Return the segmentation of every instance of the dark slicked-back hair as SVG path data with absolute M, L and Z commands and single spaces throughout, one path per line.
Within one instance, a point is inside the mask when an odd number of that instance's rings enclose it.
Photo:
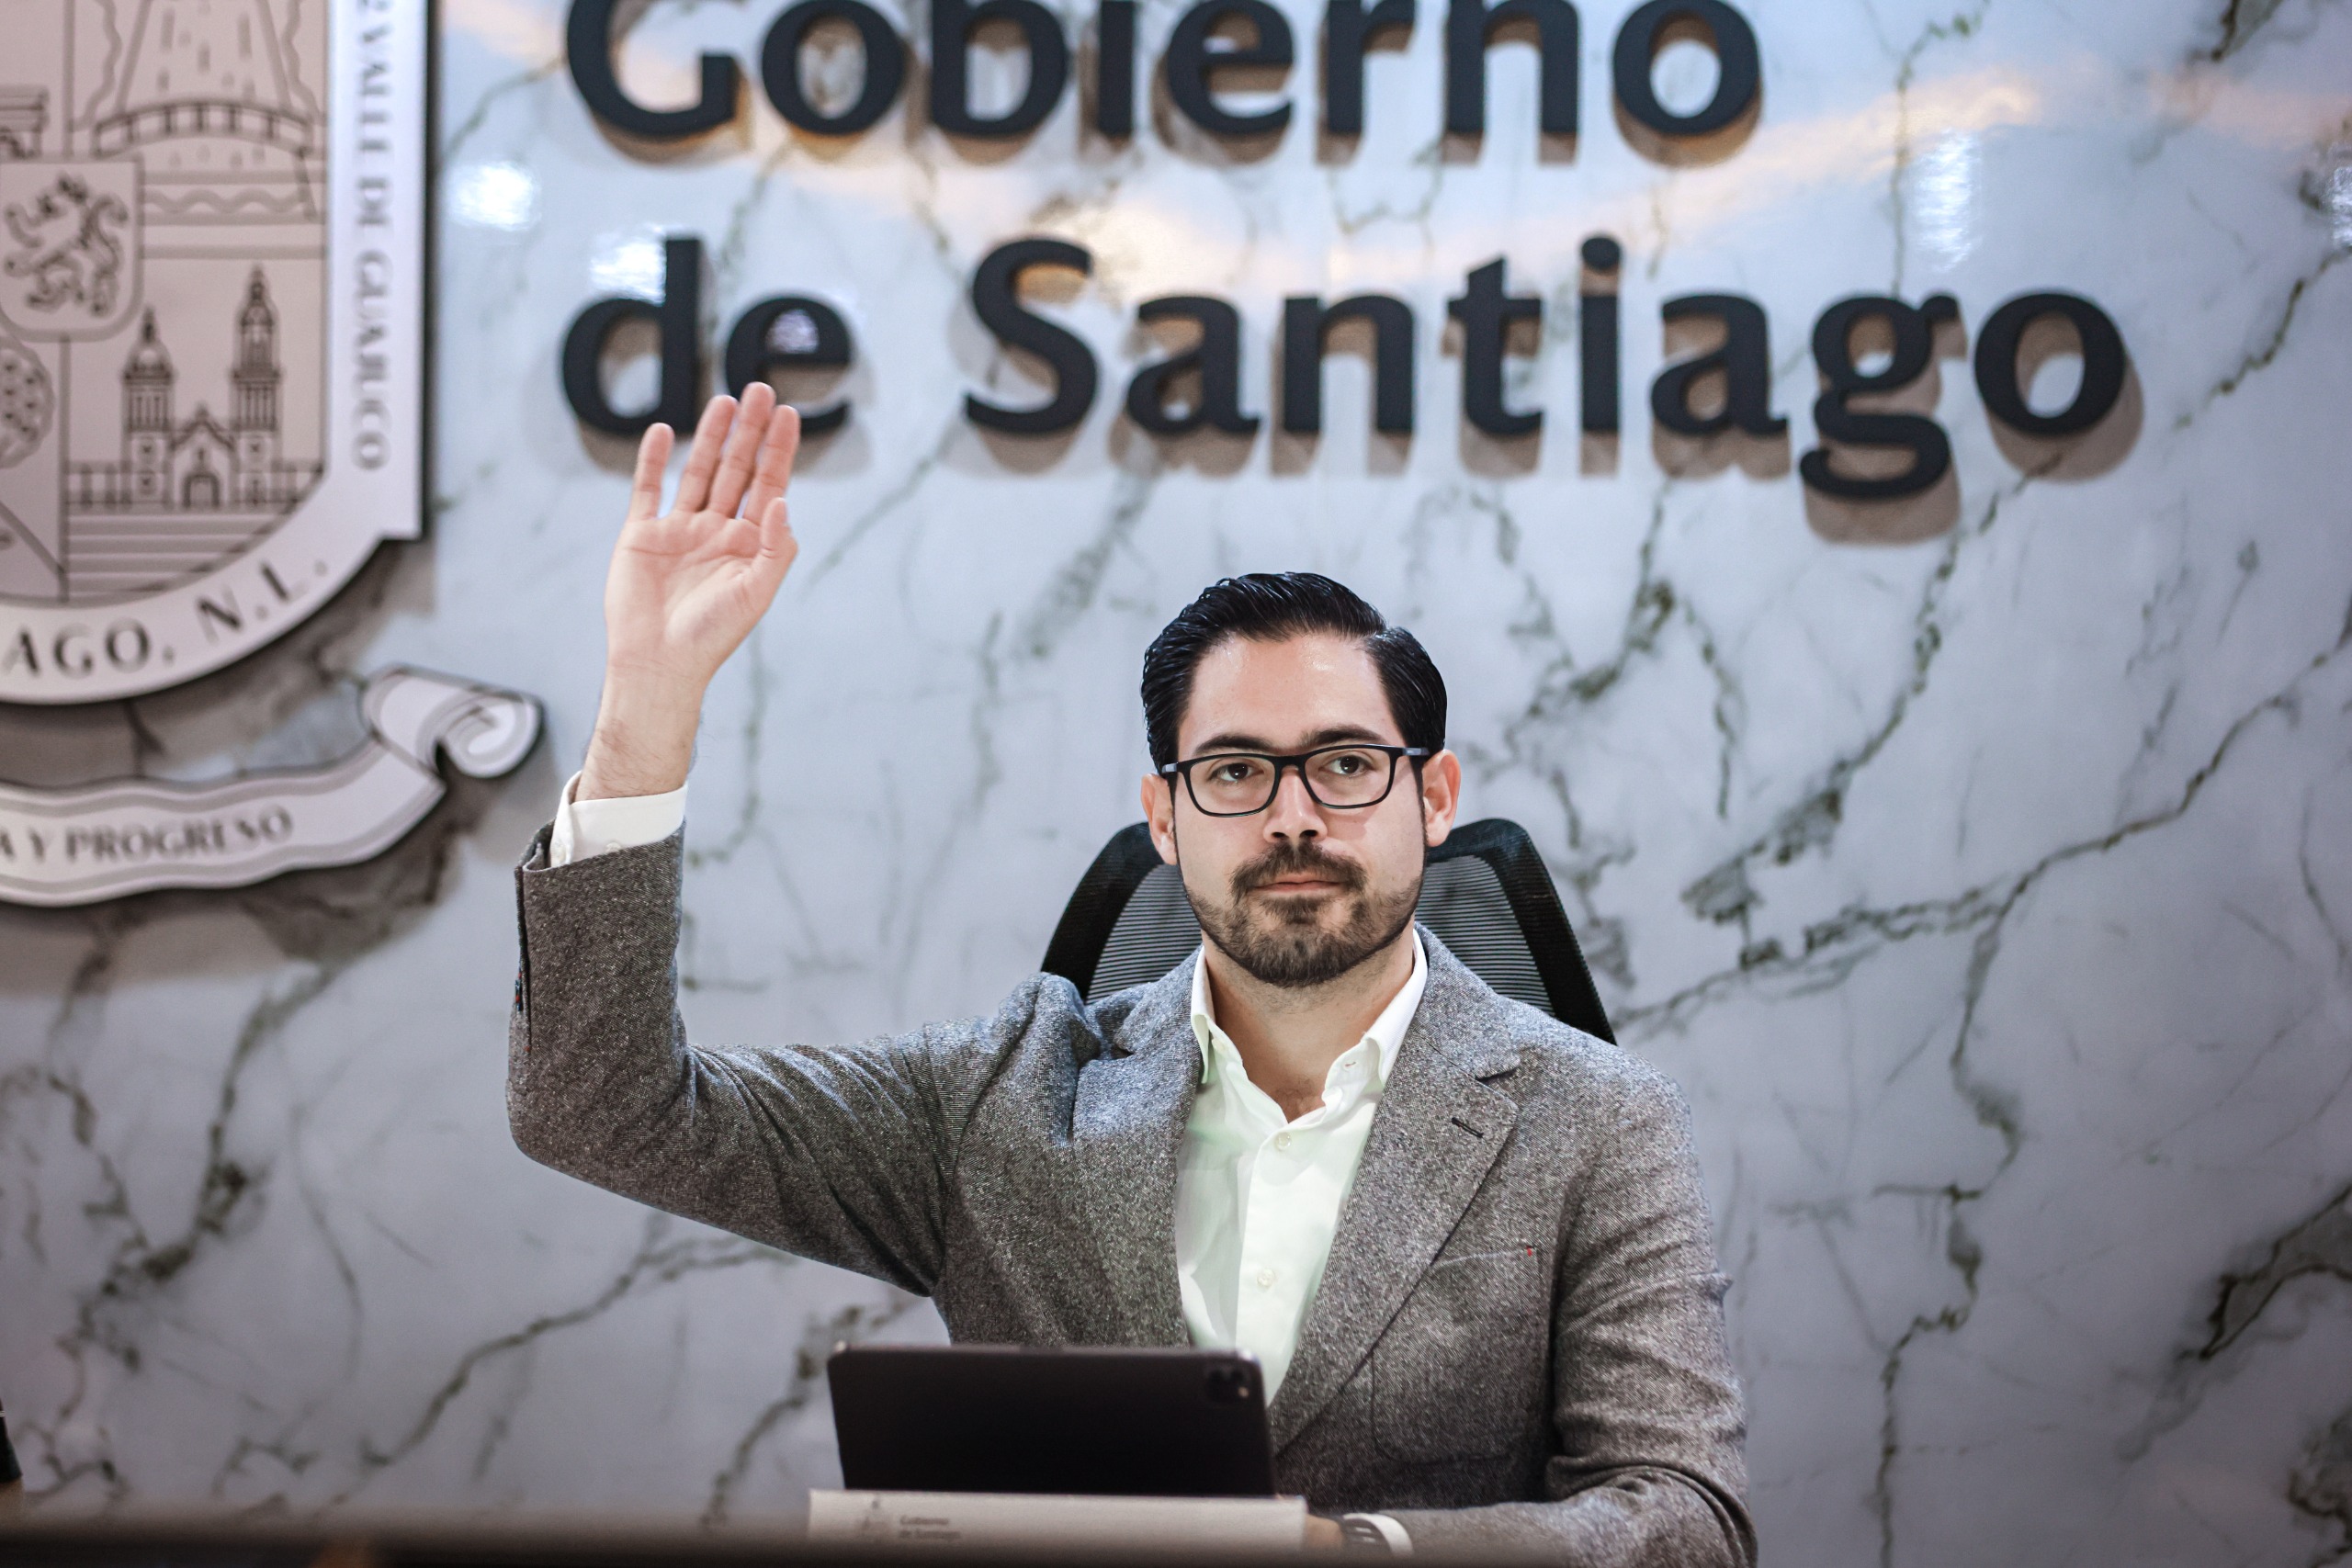
M 1198 662 L 1229 637 L 1268 642 L 1321 633 L 1360 640 L 1374 663 L 1395 722 L 1407 745 L 1435 752 L 1444 747 L 1447 697 L 1443 680 L 1422 645 L 1408 628 L 1389 626 L 1377 610 L 1344 585 L 1314 572 L 1256 573 L 1221 580 L 1208 587 L 1163 628 L 1145 654 L 1141 687 L 1148 742 L 1155 768 L 1176 761 L 1179 727 L 1187 707 Z

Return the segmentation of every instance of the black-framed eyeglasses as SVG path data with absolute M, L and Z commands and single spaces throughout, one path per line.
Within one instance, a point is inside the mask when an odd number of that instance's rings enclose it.
M 1296 769 L 1310 797 L 1328 809 L 1361 809 L 1380 804 L 1392 791 L 1397 763 L 1405 758 L 1424 759 L 1431 754 L 1427 749 L 1355 742 L 1285 755 L 1238 752 L 1213 753 L 1163 765 L 1159 772 L 1173 779 L 1181 776 L 1196 808 L 1209 816 L 1239 817 L 1264 810 L 1272 803 L 1284 770 Z

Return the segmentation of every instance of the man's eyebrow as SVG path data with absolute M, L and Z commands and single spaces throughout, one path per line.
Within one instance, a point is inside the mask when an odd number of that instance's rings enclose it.
M 1376 744 L 1390 744 L 1378 732 L 1361 726 L 1334 726 L 1319 730 L 1305 738 L 1298 749 L 1303 751 L 1354 741 L 1367 741 Z M 1261 737 L 1245 733 L 1227 731 L 1210 737 L 1198 747 L 1195 756 L 1234 751 L 1267 753 L 1278 751 L 1279 748 Z

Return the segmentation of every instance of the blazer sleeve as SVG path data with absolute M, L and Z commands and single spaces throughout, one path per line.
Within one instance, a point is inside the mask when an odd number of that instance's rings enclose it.
M 1451 1510 L 1391 1510 L 1417 1547 L 1498 1557 L 1523 1557 L 1597 1568 L 1753 1568 L 1758 1549 L 1746 1503 L 1744 1401 L 1724 1345 L 1721 1300 L 1729 1281 L 1717 1270 L 1709 1217 L 1680 1095 L 1664 1077 L 1643 1066 L 1626 1083 L 1611 1145 L 1586 1175 L 1569 1221 L 1555 1293 L 1553 1336 L 1555 1450 L 1544 1473 L 1545 1500 Z
M 943 1025 L 846 1046 L 708 1049 L 689 1043 L 677 1007 L 682 835 L 558 867 L 547 864 L 544 830 L 517 873 L 522 956 L 510 1022 L 507 1107 L 516 1145 L 534 1160 L 632 1199 L 792 1252 L 930 1294 L 942 1266 L 944 1215 L 958 1133 L 993 1061 L 1026 1030 L 1039 987 L 1025 985 L 993 1019 Z

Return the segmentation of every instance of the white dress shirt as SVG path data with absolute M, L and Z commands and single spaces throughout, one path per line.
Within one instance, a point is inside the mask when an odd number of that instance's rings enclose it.
M 1269 1402 L 1283 1381 L 1327 1263 L 1341 1209 L 1363 1152 L 1382 1089 L 1426 987 L 1429 964 L 1416 930 L 1411 976 L 1363 1037 L 1329 1069 L 1322 1105 L 1290 1122 L 1272 1097 L 1250 1079 L 1237 1049 L 1215 1021 L 1205 963 L 1194 960 L 1191 1023 L 1202 1055 L 1202 1073 L 1181 1156 L 1174 1216 L 1175 1247 L 1182 1312 L 1195 1346 L 1242 1350 L 1260 1359 Z M 549 863 L 558 866 L 665 839 L 684 822 L 685 789 L 645 796 L 574 801 L 577 773 L 564 786 L 550 836 Z M 1410 1553 L 1410 1540 L 1399 1523 L 1386 1515 L 1364 1514 L 1395 1554 Z
M 660 841 L 677 830 L 684 822 L 686 786 L 655 795 L 604 798 L 577 803 L 573 798 L 580 775 L 576 773 L 565 784 L 553 822 L 548 854 L 550 866 L 560 866 L 605 853 Z
M 1294 1121 L 1249 1077 L 1236 1046 L 1214 1019 L 1205 961 L 1194 961 L 1191 1023 L 1203 1055 L 1201 1081 L 1187 1124 L 1178 1179 L 1173 1228 L 1182 1308 L 1193 1342 L 1202 1347 L 1241 1349 L 1259 1358 L 1270 1400 L 1285 1377 L 1307 1311 L 1319 1286 L 1342 1207 L 1364 1148 L 1383 1087 L 1426 987 L 1428 964 L 1416 931 L 1411 975 L 1363 1038 L 1331 1063 L 1321 1104 Z

